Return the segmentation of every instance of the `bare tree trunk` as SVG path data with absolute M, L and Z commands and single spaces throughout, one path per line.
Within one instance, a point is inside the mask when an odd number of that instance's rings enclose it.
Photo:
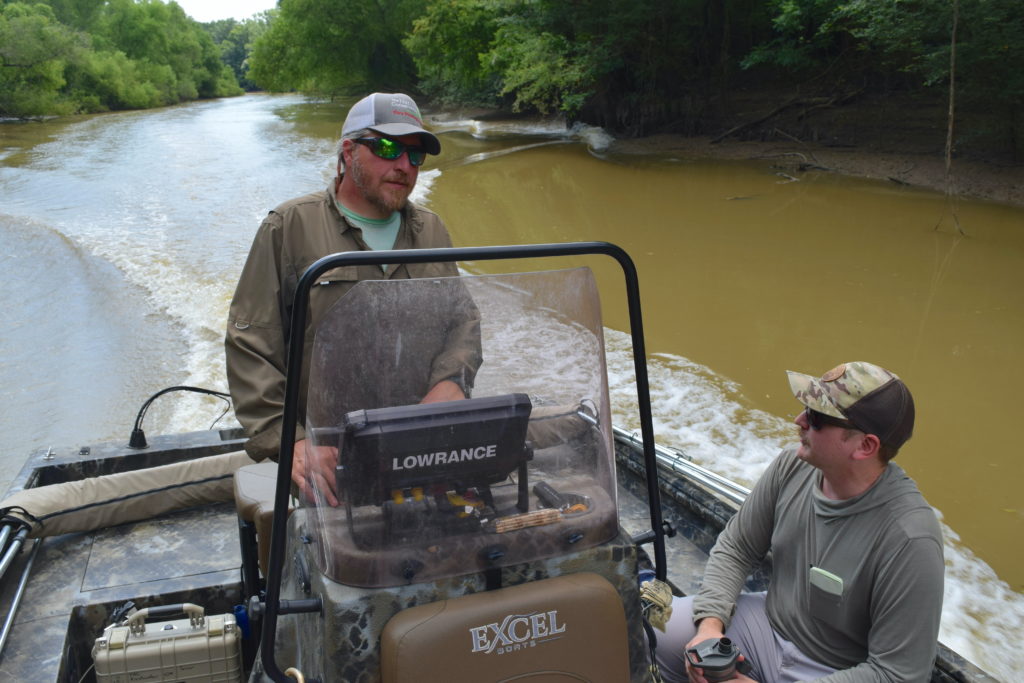
M 960 224 L 957 211 L 958 197 L 954 184 L 952 169 L 952 152 L 955 117 L 955 92 L 956 70 L 957 35 L 959 15 L 959 0 L 953 0 L 953 12 L 951 36 L 950 70 L 949 77 L 949 101 L 947 135 L 945 149 L 945 185 L 947 200 L 958 232 L 962 235 L 964 232 Z
M 1006 119 L 1008 123 L 1007 130 L 1007 136 L 1011 152 L 1011 158 L 1014 163 L 1024 162 L 1024 104 L 1010 102 L 1006 108 Z

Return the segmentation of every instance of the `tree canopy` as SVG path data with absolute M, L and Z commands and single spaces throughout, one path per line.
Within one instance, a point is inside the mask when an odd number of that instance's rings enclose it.
M 259 90 L 260 86 L 249 77 L 249 58 L 255 41 L 266 31 L 276 12 L 272 10 L 268 12 L 263 12 L 245 20 L 225 19 L 207 23 L 203 25 L 221 51 L 221 60 L 231 68 L 239 85 L 247 91 Z
M 2 3 L 0 15 L 0 116 L 22 117 L 160 106 L 193 99 L 238 94 L 242 91 L 231 69 L 221 59 L 221 50 L 202 26 L 188 17 L 175 2 L 166 4 L 157 0 L 26 0 Z
M 728 110 L 736 93 L 754 87 L 831 97 L 833 101 L 859 93 L 903 92 L 941 100 L 955 77 L 957 96 L 964 106 L 994 114 L 1020 158 L 1024 156 L 1024 7 L 1017 0 L 505 0 L 279 0 L 277 9 L 245 21 L 228 20 L 201 25 L 186 17 L 176 3 L 156 0 L 3 0 L 0 23 L 0 114 L 10 116 L 151 106 L 260 88 L 331 96 L 400 89 L 450 104 L 491 106 L 529 113 L 554 113 L 635 136 L 659 131 L 698 133 L 707 120 Z M 950 55 L 954 3 L 958 12 L 957 73 L 952 75 Z
M 706 114 L 727 106 L 736 90 L 755 85 L 837 96 L 844 93 L 900 91 L 941 97 L 949 83 L 952 0 L 424 0 L 280 0 L 278 18 L 254 44 L 251 75 L 262 87 L 339 94 L 389 88 L 417 90 L 443 102 L 507 107 L 522 112 L 557 113 L 632 135 L 656 131 L 697 132 Z M 1018 0 L 960 0 L 959 90 L 968 106 L 1000 109 L 1017 147 L 1024 153 L 1024 10 Z
M 425 0 L 308 0 L 280 0 L 277 16 L 268 29 L 254 44 L 251 59 L 251 77 L 263 87 L 274 90 L 296 89 L 329 95 L 369 89 L 403 89 L 416 80 L 415 67 L 409 54 L 402 46 L 401 41 L 411 28 L 413 20 L 425 10 Z

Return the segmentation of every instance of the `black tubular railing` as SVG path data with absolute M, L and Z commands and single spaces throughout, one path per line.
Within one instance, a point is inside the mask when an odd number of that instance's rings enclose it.
M 309 293 L 316 281 L 327 270 L 343 266 L 497 260 L 594 255 L 610 256 L 618 262 L 624 273 L 627 295 L 650 513 L 656 575 L 661 581 L 666 579 L 666 555 L 658 476 L 637 271 L 629 255 L 618 246 L 604 242 L 580 242 L 574 243 L 481 247 L 349 252 L 326 256 L 310 266 L 298 281 L 291 320 L 282 433 L 279 455 L 264 613 L 260 647 L 264 673 L 279 683 L 294 681 L 278 667 L 274 656 L 277 616 L 283 613 L 280 594 L 285 548 L 285 539 L 293 453 Z

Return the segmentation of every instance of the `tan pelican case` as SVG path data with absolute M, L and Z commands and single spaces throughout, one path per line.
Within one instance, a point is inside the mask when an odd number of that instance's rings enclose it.
M 234 615 L 224 614 L 205 617 L 203 608 L 189 603 L 141 610 L 133 614 L 124 626 L 110 625 L 96 641 L 92 650 L 97 683 L 135 683 L 149 681 L 172 681 L 183 683 L 215 683 L 238 682 L 242 680 L 241 639 Z M 189 614 L 188 618 L 146 623 L 146 617 L 181 613 Z

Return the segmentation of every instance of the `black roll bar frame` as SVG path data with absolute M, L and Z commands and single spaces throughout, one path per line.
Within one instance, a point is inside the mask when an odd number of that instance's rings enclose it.
M 288 683 L 294 680 L 279 668 L 273 655 L 278 615 L 283 613 L 280 595 L 286 538 L 288 501 L 291 487 L 291 474 L 304 341 L 310 290 L 320 276 L 329 269 L 353 265 L 404 264 L 517 259 L 590 255 L 605 255 L 614 258 L 623 270 L 626 285 L 650 515 L 656 578 L 666 580 L 665 532 L 660 502 L 660 494 L 641 312 L 638 275 L 633 261 L 623 249 L 611 243 L 596 241 L 530 245 L 346 252 L 325 256 L 311 265 L 298 281 L 291 318 L 282 431 L 279 452 L 267 580 L 260 645 L 261 659 L 265 674 L 279 683 Z

